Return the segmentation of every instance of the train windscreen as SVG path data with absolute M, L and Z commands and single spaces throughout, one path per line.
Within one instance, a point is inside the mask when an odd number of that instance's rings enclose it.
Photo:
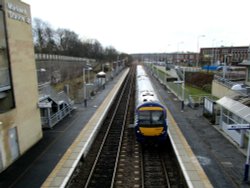
M 158 127 L 160 125 L 161 127 L 164 123 L 164 112 L 162 111 L 139 111 L 138 117 L 139 119 L 138 118 L 139 122 L 139 125 L 143 127 Z

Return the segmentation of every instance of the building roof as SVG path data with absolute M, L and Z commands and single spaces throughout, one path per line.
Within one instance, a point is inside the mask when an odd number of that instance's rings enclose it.
M 232 112 L 241 118 L 245 120 L 250 123 L 250 108 L 247 106 L 241 103 L 230 98 L 225 96 L 225 97 L 222 98 L 216 101 L 216 103 L 220 105 L 228 110 Z

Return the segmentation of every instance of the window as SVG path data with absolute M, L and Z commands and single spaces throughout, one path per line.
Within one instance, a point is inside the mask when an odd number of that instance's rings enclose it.
M 148 125 L 150 125 L 150 111 L 140 111 L 139 114 L 139 124 Z
M 159 127 L 159 125 L 163 125 L 165 120 L 164 117 L 164 112 L 162 111 L 140 111 L 139 114 L 139 124 L 145 127 Z
M 163 124 L 164 122 L 164 116 L 163 111 L 153 111 L 151 112 L 152 120 L 152 124 Z
M 10 73 L 10 65 L 8 53 L 8 48 L 6 36 L 6 31 L 4 19 L 4 12 L 3 12 L 0 7 L 0 113 L 6 112 L 14 107 L 14 103 L 13 92 L 11 84 Z M 0 5 L 2 4 L 0 0 Z

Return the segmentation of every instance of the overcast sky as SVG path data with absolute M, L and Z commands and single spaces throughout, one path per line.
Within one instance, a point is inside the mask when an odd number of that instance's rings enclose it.
M 130 53 L 157 52 L 192 51 L 196 52 L 198 47 L 231 46 L 248 46 L 250 43 L 250 33 L 249 14 L 250 0 L 21 0 L 31 5 L 31 10 L 32 18 L 39 18 L 44 21 L 49 23 L 54 29 L 60 28 L 69 29 L 75 32 L 83 39 L 96 39 L 104 46 L 112 46 L 120 52 Z

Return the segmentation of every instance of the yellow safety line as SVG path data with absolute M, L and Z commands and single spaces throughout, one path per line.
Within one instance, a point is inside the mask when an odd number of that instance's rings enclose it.
M 191 148 L 187 142 L 181 131 L 169 110 L 167 110 L 168 116 L 167 115 L 169 123 L 169 124 L 168 128 L 170 133 L 170 138 L 171 136 L 171 132 L 172 134 L 176 133 L 180 141 L 188 156 L 191 160 L 190 160 L 194 166 L 202 182 L 206 188 L 210 188 L 213 187 L 207 176 L 202 167 L 201 167 L 199 162 L 193 152 Z M 192 184 L 192 182 L 189 182 L 187 183 L 191 183 L 191 185 L 188 186 L 190 187 L 195 187 L 194 184 Z M 186 175 L 188 176 L 187 173 Z M 188 180 L 190 181 L 190 179 Z M 174 145 L 173 146 L 174 148 Z M 177 156 L 178 158 L 178 155 Z

